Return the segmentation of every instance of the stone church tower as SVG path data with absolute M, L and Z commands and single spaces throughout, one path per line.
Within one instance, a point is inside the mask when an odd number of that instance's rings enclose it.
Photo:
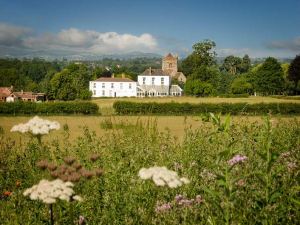
M 171 75 L 175 74 L 179 71 L 178 70 L 177 64 L 178 58 L 177 56 L 174 56 L 170 53 L 164 57 L 162 61 L 162 70 L 166 72 Z
M 184 83 L 186 82 L 186 78 L 184 74 L 182 72 L 178 72 L 178 67 L 177 63 L 178 61 L 178 57 L 177 55 L 173 56 L 170 52 L 169 54 L 164 57 L 163 56 L 162 63 L 162 70 L 169 75 L 174 79 L 178 80 L 180 82 Z

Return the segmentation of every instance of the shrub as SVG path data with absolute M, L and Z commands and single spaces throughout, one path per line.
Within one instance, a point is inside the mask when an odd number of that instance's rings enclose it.
M 209 112 L 216 113 L 220 113 L 224 114 L 229 113 L 234 115 L 237 114 L 249 114 L 253 115 L 270 113 L 277 114 L 300 114 L 300 104 L 296 103 L 260 103 L 256 104 L 240 103 L 202 103 L 198 104 L 182 103 L 177 103 L 173 102 L 169 103 L 158 103 L 154 102 L 144 103 L 140 103 L 125 101 L 116 101 L 113 106 L 117 114 L 153 114 L 176 115 L 191 115 L 205 113 Z
M 99 108 L 97 104 L 86 101 L 73 101 L 71 102 L 46 102 L 40 103 L 26 102 L 0 103 L 0 114 L 95 114 L 99 112 Z

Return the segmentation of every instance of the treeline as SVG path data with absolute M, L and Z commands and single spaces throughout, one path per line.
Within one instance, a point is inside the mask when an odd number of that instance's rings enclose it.
M 91 94 L 88 88 L 89 84 L 89 81 L 102 77 L 111 77 L 113 73 L 117 77 L 123 74 L 127 77 L 136 80 L 137 75 L 141 73 L 150 66 L 159 68 L 161 63 L 161 59 L 155 58 L 138 58 L 127 60 L 111 59 L 105 59 L 98 61 L 75 62 L 61 61 L 54 61 L 50 62 L 42 59 L 26 59 L 22 60 L 14 59 L 0 59 L 0 87 L 9 87 L 13 86 L 14 91 L 23 91 L 44 92 L 49 100 L 70 100 L 81 99 L 83 100 L 91 98 Z
M 232 55 L 225 58 L 221 64 L 217 64 L 215 48 L 216 44 L 210 40 L 205 40 L 193 45 L 193 52 L 185 59 L 181 63 L 181 69 L 187 77 L 187 81 L 184 88 L 186 94 L 196 96 L 209 96 L 229 94 L 247 94 L 251 95 L 255 94 L 262 95 L 295 95 L 300 93 L 300 56 L 297 56 L 289 65 L 288 63 L 280 64 L 277 59 L 270 57 L 265 59 L 263 63 L 252 65 L 248 54 L 241 58 Z

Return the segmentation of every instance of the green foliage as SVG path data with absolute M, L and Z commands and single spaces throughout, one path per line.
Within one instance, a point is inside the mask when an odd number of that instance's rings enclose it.
M 186 95 L 201 96 L 207 96 L 211 95 L 215 93 L 215 90 L 211 84 L 207 82 L 203 82 L 199 80 L 196 80 L 188 79 L 186 82 L 184 89 Z
M 253 80 L 254 90 L 263 95 L 278 94 L 279 94 L 283 91 L 284 87 L 284 78 L 283 71 L 280 64 L 278 62 L 275 58 L 270 57 L 265 60 L 265 61 L 257 70 L 254 74 Z
M 47 114 L 45 115 L 52 114 L 95 114 L 99 113 L 99 108 L 97 104 L 91 102 L 77 101 L 70 102 L 44 102 L 40 103 L 28 102 L 14 102 L 12 103 L 0 102 L 0 114 L 10 114 L 14 115 L 19 114 Z
M 216 64 L 215 58 L 216 54 L 214 50 L 215 46 L 216 46 L 215 42 L 214 42 L 210 40 L 204 40 L 193 45 L 193 53 L 188 56 L 187 58 L 182 61 L 181 66 L 183 72 L 186 76 L 190 76 L 198 67 L 205 66 L 212 66 Z
M 300 55 L 297 55 L 293 60 L 290 65 L 289 69 L 288 70 L 288 79 L 294 83 L 295 90 L 294 91 L 296 94 L 300 92 L 300 82 L 299 84 L 300 78 Z M 299 89 L 298 87 L 299 85 Z
M 242 114 L 257 115 L 269 113 L 276 114 L 300 114 L 300 104 L 294 103 L 259 103 L 255 104 L 239 103 L 215 103 L 217 104 L 209 103 L 192 104 L 188 103 L 177 103 L 173 102 L 169 103 L 159 103 L 153 102 L 143 103 L 124 101 L 116 101 L 113 106 L 116 113 L 121 115 L 150 114 L 175 115 L 192 115 L 211 112 L 212 113 L 220 113 L 225 114 L 229 113 L 233 115 L 238 114 Z
M 284 120 L 275 125 L 267 117 L 265 123 L 234 123 L 228 114 L 225 118 L 219 115 L 209 114 L 209 122 L 203 124 L 197 129 L 187 129 L 184 140 L 180 142 L 172 137 L 167 131 L 158 131 L 156 122 L 150 120 L 146 123 L 137 122 L 133 127 L 126 127 L 120 132 L 114 129 L 101 136 L 85 127 L 79 137 L 71 142 L 68 138 L 59 144 L 53 138 L 39 146 L 35 140 L 29 140 L 23 135 L 19 135 L 19 143 L 12 140 L 4 135 L 0 135 L 0 211 L 1 225 L 13 224 L 48 224 L 49 218 L 48 207 L 37 201 L 33 201 L 23 196 L 24 190 L 44 179 L 51 179 L 50 173 L 37 169 L 35 162 L 44 159 L 61 166 L 63 158 L 71 154 L 85 168 L 90 170 L 100 167 L 104 169 L 104 175 L 98 178 L 77 182 L 74 187 L 75 193 L 83 197 L 84 202 L 70 202 L 58 201 L 53 207 L 56 224 L 78 224 L 79 215 L 83 216 L 88 224 L 231 224 L 297 224 L 300 219 L 299 176 L 299 154 L 300 146 L 299 139 L 300 127 L 299 122 Z M 155 165 L 164 166 L 189 179 L 191 183 L 175 189 L 155 186 L 153 182 L 141 180 L 138 176 L 139 169 Z M 191 204 L 176 204 L 175 195 L 183 195 L 190 199 L 200 194 L 203 201 Z M 231 165 L 227 162 L 237 154 L 247 157 L 246 161 Z M 171 203 L 172 207 L 166 211 L 156 212 L 157 203 Z M 89 156 L 95 153 L 100 154 L 100 158 L 95 163 L 88 160 Z M 13 192 L 10 196 L 3 195 L 5 191 Z
M 53 99 L 64 100 L 87 99 L 91 98 L 88 88 L 89 81 L 92 80 L 92 74 L 89 72 L 87 66 L 83 65 L 70 64 L 70 65 L 60 72 L 55 74 L 50 81 L 51 88 L 50 95 Z
M 253 89 L 252 84 L 248 82 L 247 78 L 244 76 L 240 76 L 233 80 L 233 81 L 231 85 L 231 92 L 234 94 L 242 94 L 246 93 L 251 94 L 253 93 Z

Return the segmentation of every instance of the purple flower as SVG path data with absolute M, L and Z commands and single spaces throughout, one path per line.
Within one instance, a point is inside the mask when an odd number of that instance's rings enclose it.
M 179 194 L 180 195 L 176 195 L 175 198 L 175 200 L 177 203 L 184 199 L 184 196 Z
M 170 203 L 166 203 L 159 205 L 158 203 L 155 209 L 155 212 L 158 213 L 166 212 L 167 211 L 171 209 L 172 207 Z
M 232 166 L 238 163 L 241 163 L 248 159 L 246 156 L 244 156 L 237 154 L 239 155 L 234 156 L 233 158 L 228 161 L 228 164 Z

